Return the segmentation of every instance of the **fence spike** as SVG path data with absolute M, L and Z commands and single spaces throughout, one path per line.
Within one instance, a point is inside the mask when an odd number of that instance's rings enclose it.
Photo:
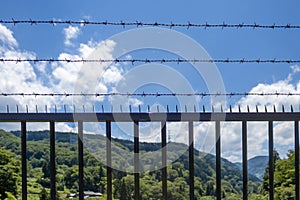
M 256 112 L 259 112 L 258 107 L 258 105 L 256 105 Z
M 26 105 L 26 111 L 28 114 L 28 105 Z
M 169 106 L 167 104 L 167 113 L 169 113 Z
M 9 105 L 7 105 L 7 113 L 9 113 Z
M 122 105 L 120 105 L 120 112 L 123 112 L 122 107 Z
M 176 104 L 176 113 L 178 113 L 178 106 Z
M 241 112 L 241 108 L 239 104 L 238 107 L 239 112 Z
M 138 106 L 139 112 L 140 114 L 141 111 L 141 105 Z
M 187 112 L 187 105 L 185 105 L 185 112 Z
M 45 112 L 48 113 L 47 109 L 47 105 L 45 105 Z
M 285 108 L 283 104 L 282 107 L 282 112 L 285 112 Z
M 157 112 L 159 112 L 159 105 L 157 105 Z
M 196 105 L 194 103 L 194 112 L 197 112 Z
M 291 104 L 291 112 L 293 112 L 293 106 Z
M 129 112 L 132 113 L 132 108 L 130 104 L 129 107 Z
M 214 112 L 214 106 L 212 104 L 212 112 Z
M 66 114 L 66 105 L 64 103 L 64 111 Z
M 75 114 L 76 109 L 75 111 L 75 105 L 73 103 L 73 111 Z
M 248 106 L 247 104 L 247 108 L 248 114 L 250 111 L 249 104 Z
M 147 108 L 149 114 L 150 112 L 150 106 L 148 104 Z
M 92 105 L 93 113 L 95 113 L 95 107 L 96 106 Z
M 203 104 L 203 111 L 205 114 L 205 106 Z
M 269 112 L 267 110 L 267 106 L 265 104 L 265 112 Z
M 38 113 L 38 106 L 36 104 L 35 109 L 36 107 L 36 113 Z
M 83 104 L 83 111 L 85 114 L 85 106 Z
M 16 107 L 17 113 L 19 113 L 19 108 L 17 104 Z
M 101 107 L 102 109 L 102 113 L 104 113 L 104 108 L 103 103 Z
M 273 105 L 274 111 L 276 114 L 276 107 L 277 106 Z

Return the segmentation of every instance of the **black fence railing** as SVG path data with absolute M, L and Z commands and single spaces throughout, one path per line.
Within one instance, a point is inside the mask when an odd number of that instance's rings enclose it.
M 188 122 L 189 154 L 189 196 L 191 200 L 194 199 L 194 131 L 193 133 L 194 122 L 215 122 L 216 166 L 216 194 L 217 200 L 222 199 L 221 178 L 221 141 L 222 137 L 220 123 L 224 121 L 235 122 L 242 122 L 242 163 L 243 185 L 243 200 L 248 199 L 248 194 L 247 131 L 247 122 L 254 121 L 263 121 L 268 122 L 268 128 L 269 170 L 269 199 L 274 199 L 274 161 L 273 152 L 274 146 L 273 121 L 285 121 L 294 122 L 295 166 L 295 197 L 299 200 L 299 130 L 300 112 L 218 112 L 202 112 L 146 113 L 138 112 L 140 113 L 0 113 L 0 122 L 21 122 L 21 128 L 22 183 L 22 199 L 27 200 L 27 177 L 26 144 L 26 126 L 27 122 L 49 122 L 50 138 L 50 166 L 51 198 L 55 200 L 56 194 L 56 177 L 55 154 L 55 122 L 74 122 L 78 123 L 78 154 L 79 176 L 79 199 L 84 199 L 84 186 L 83 181 L 84 177 L 83 152 L 83 144 L 82 140 L 83 134 L 83 127 L 85 122 L 106 122 L 106 155 L 107 177 L 107 199 L 111 200 L 113 196 L 112 191 L 112 173 L 111 162 L 112 150 L 110 141 L 112 136 L 111 122 L 132 122 L 134 127 L 134 172 L 134 199 L 138 199 L 140 191 L 139 172 L 139 122 L 161 122 L 162 166 L 162 195 L 163 199 L 168 199 L 167 176 L 167 152 L 165 147 L 167 144 L 167 122 Z

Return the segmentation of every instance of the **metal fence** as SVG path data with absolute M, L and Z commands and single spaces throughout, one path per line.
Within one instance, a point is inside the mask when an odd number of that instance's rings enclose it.
M 134 127 L 134 169 L 139 169 L 139 122 L 161 122 L 161 143 L 162 147 L 167 146 L 167 122 L 188 122 L 189 152 L 189 176 L 190 180 L 189 189 L 189 196 L 191 200 L 194 199 L 194 142 L 193 122 L 212 122 L 215 124 L 216 176 L 216 196 L 217 200 L 221 199 L 221 143 L 222 135 L 220 125 L 222 121 L 235 122 L 240 122 L 242 125 L 242 163 L 243 185 L 243 200 L 248 199 L 247 136 L 247 122 L 256 121 L 263 121 L 268 122 L 269 177 L 269 199 L 274 199 L 274 169 L 273 156 L 274 142 L 273 125 L 274 121 L 285 121 L 294 122 L 295 166 L 295 191 L 296 199 L 299 199 L 299 130 L 300 112 L 294 112 L 291 108 L 291 112 L 275 112 L 240 112 L 231 112 L 233 111 L 225 112 L 172 112 L 162 113 L 158 112 L 152 113 L 145 112 L 127 113 L 97 113 L 92 112 L 88 113 L 10 113 L 0 113 L 0 122 L 19 122 L 21 126 L 22 178 L 22 199 L 27 200 L 27 194 L 26 139 L 26 128 L 27 122 L 48 122 L 50 131 L 50 169 L 51 191 L 51 199 L 56 199 L 56 193 L 55 138 L 55 122 L 74 122 L 78 123 L 78 154 L 79 176 L 79 199 L 84 199 L 83 170 L 84 172 L 83 157 L 83 143 L 81 139 L 83 136 L 83 126 L 85 122 L 105 122 L 106 126 L 106 135 L 107 139 L 106 146 L 107 186 L 107 199 L 112 200 L 112 182 L 111 153 L 111 122 L 132 122 Z M 162 192 L 163 199 L 168 199 L 167 192 L 167 153 L 166 148 L 161 147 L 162 159 Z M 134 173 L 134 199 L 138 199 L 140 191 L 139 173 Z

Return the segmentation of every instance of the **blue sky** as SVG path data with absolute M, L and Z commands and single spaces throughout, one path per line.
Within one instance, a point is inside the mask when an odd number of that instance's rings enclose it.
M 243 2 L 237 1 L 211 1 L 207 2 L 197 1 L 180 2 L 160 1 L 143 2 L 137 1 L 90 1 L 86 4 L 79 1 L 56 1 L 46 2 L 28 1 L 24 2 L 14 1 L 5 2 L 5 9 L 3 8 L 0 15 L 0 19 L 58 19 L 65 20 L 72 19 L 76 20 L 87 19 L 95 21 L 131 21 L 188 23 L 186 22 L 202 23 L 206 22 L 213 23 L 235 23 L 286 24 L 299 24 L 300 19 L 298 13 L 299 1 L 259 1 Z M 244 29 L 240 30 L 230 29 L 212 29 L 192 28 L 188 30 L 184 28 L 175 28 L 179 31 L 193 38 L 205 48 L 212 58 L 297 58 L 299 54 L 299 30 L 260 30 Z M 221 73 L 228 91 L 248 91 L 259 82 L 269 83 L 275 80 L 283 79 L 289 72 L 288 64 L 260 64 L 239 65 L 217 64 Z M 25 25 L 19 25 L 15 27 L 10 27 L 19 42 L 19 48 L 36 52 L 38 57 L 58 56 L 60 52 L 64 50 L 62 30 L 65 26 L 52 27 L 48 25 L 31 26 Z M 121 27 L 88 26 L 83 28 L 76 42 L 86 42 L 92 38 L 97 41 L 104 39 L 125 30 Z
M 95 0 L 85 1 L 71 0 L 61 1 L 55 0 L 46 2 L 29 0 L 25 1 L 12 0 L 3 2 L 0 14 L 0 20 L 30 20 L 88 20 L 93 21 L 132 22 L 139 21 L 143 22 L 180 23 L 211 23 L 220 24 L 224 22 L 231 24 L 244 23 L 255 23 L 264 25 L 285 24 L 300 25 L 299 11 L 300 2 L 296 0 L 290 1 L 240 1 L 236 0 L 230 1 L 146 1 L 142 2 L 137 0 L 127 1 L 103 1 Z M 109 59 L 113 53 L 115 45 L 106 40 L 117 34 L 135 29 L 137 27 L 103 26 L 87 25 L 83 27 L 74 25 L 59 25 L 53 26 L 48 24 L 32 25 L 20 24 L 15 26 L 3 24 L 0 30 L 0 57 L 12 57 L 65 58 L 80 58 L 88 55 L 101 43 L 101 55 Z M 220 28 L 185 28 L 176 27 L 172 29 L 192 39 L 203 47 L 212 59 L 258 59 L 300 59 L 300 50 L 299 29 L 256 29 L 246 28 L 242 29 Z M 220 73 L 226 92 L 300 92 L 299 74 L 299 66 L 288 64 L 228 64 L 217 63 L 216 67 Z M 1 73 L 7 77 L 0 88 L 2 92 L 45 92 L 58 92 L 73 91 L 74 87 L 72 80 L 77 72 L 70 69 L 81 67 L 60 63 L 56 64 L 40 63 L 36 65 L 32 63 L 12 64 L 2 63 Z M 125 74 L 131 71 L 135 66 L 122 64 L 109 67 L 97 86 L 98 91 L 105 92 L 111 92 L 115 90 L 115 85 L 124 79 Z M 235 108 L 239 103 L 243 106 L 249 105 L 253 108 L 256 104 L 267 105 L 299 105 L 299 97 L 291 98 L 284 97 L 276 98 L 235 97 L 227 99 L 227 105 L 232 104 Z M 168 66 L 179 73 L 188 80 L 194 91 L 201 92 L 208 92 L 203 79 L 195 74 L 190 64 L 169 64 Z M 73 104 L 71 99 L 51 99 L 43 98 L 35 99 L 13 98 L 15 99 L 1 98 L 2 105 L 9 104 L 31 105 L 40 104 Z M 178 58 L 174 54 L 162 51 L 147 50 L 131 52 L 122 57 L 128 58 Z M 177 101 L 173 99 L 144 98 L 132 98 L 129 103 L 136 105 L 170 104 L 174 107 Z M 226 143 L 224 153 L 230 160 L 238 160 L 241 155 L 231 153 L 236 145 L 233 140 Z M 145 86 L 136 91 L 161 92 L 173 92 L 169 89 L 153 84 Z M 254 147 L 258 151 L 252 151 L 251 156 L 262 152 L 266 153 L 265 139 Z M 224 127 L 229 134 L 232 129 L 232 137 L 239 135 L 238 128 L 233 125 L 228 125 Z M 285 133 L 284 124 L 278 124 L 278 139 Z M 292 142 L 283 144 L 279 142 L 279 147 L 284 153 Z M 110 105 L 110 99 L 97 99 L 99 105 L 103 103 Z M 73 130 L 67 124 L 60 124 L 61 130 Z M 209 103 L 208 99 L 200 101 L 199 105 Z M 86 131 L 95 131 L 93 126 Z M 256 130 L 253 137 L 259 136 Z M 178 142 L 183 140 L 179 135 Z M 203 130 L 204 125 L 198 129 Z M 261 130 L 265 131 L 263 124 Z M 6 129 L 13 128 L 9 125 Z M 10 35 L 13 39 L 9 40 Z

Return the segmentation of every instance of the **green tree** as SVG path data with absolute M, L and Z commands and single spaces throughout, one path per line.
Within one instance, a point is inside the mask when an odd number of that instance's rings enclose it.
M 0 199 L 4 199 L 8 197 L 8 194 L 12 194 L 9 196 L 12 198 L 11 195 L 15 196 L 17 196 L 17 187 L 20 180 L 20 163 L 17 159 L 16 161 L 15 155 L 11 152 L 7 150 L 5 150 L 0 147 Z
M 286 159 L 280 159 L 278 154 L 279 153 L 275 152 L 274 161 L 274 199 L 287 199 L 287 200 L 296 198 L 295 197 L 295 167 L 294 169 L 295 161 L 295 155 L 294 151 L 289 151 L 289 152 Z M 267 167 L 266 170 L 263 181 L 262 194 L 267 195 L 269 190 L 269 167 Z
M 262 190 L 261 192 L 265 194 L 265 193 L 269 191 L 269 172 L 270 168 L 269 164 L 268 164 L 265 170 L 265 173 L 263 177 Z M 279 153 L 275 150 L 273 150 L 273 163 L 274 169 L 275 171 L 277 161 L 281 159 L 280 158 Z

